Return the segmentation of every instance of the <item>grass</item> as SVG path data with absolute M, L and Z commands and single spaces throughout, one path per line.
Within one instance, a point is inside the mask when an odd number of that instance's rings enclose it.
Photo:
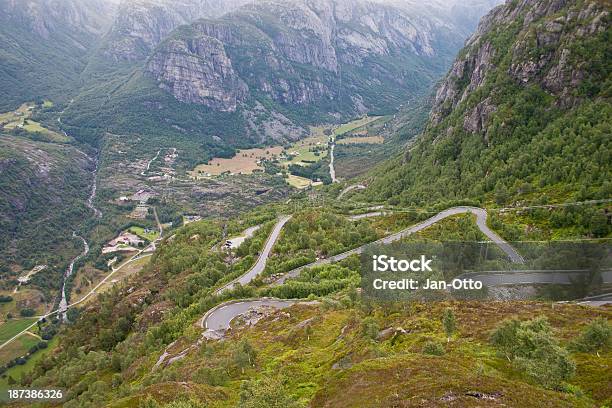
M 294 174 L 289 174 L 286 180 L 288 184 L 298 189 L 303 189 L 309 187 L 312 183 L 313 182 L 309 179 L 293 175 Z
M 24 365 L 17 365 L 6 371 L 2 377 L 0 377 L 0 402 L 2 402 L 1 398 L 6 397 L 6 392 L 9 388 L 7 381 L 8 376 L 10 376 L 17 381 L 21 378 L 22 374 L 26 374 L 34 368 L 37 362 L 41 360 L 46 355 L 52 351 L 58 346 L 59 340 L 57 336 L 48 342 L 48 347 L 38 351 L 31 356 Z
M 159 235 L 159 233 L 156 229 L 151 232 L 145 233 L 145 229 L 141 227 L 137 226 L 131 226 L 128 231 L 138 236 L 151 242 L 155 240 Z
M 12 301 L 4 303 L 0 303 L 0 322 L 5 319 L 5 317 L 9 312 L 15 317 L 19 317 L 19 309 L 18 304 L 25 304 L 29 305 L 28 307 L 35 309 L 37 314 L 41 314 L 47 309 L 47 304 L 39 300 L 46 298 L 40 290 L 30 288 L 26 285 L 22 285 L 19 289 L 17 293 L 13 293 L 14 290 L 0 291 L 0 295 L 7 295 L 13 297 Z
M 359 128 L 368 124 L 380 118 L 380 116 L 365 116 L 365 117 L 358 119 L 342 125 L 335 129 L 333 133 L 337 136 L 340 136 L 346 133 Z
M 292 144 L 286 151 L 286 152 L 292 156 L 291 160 L 285 160 L 282 164 L 285 168 L 291 164 L 308 165 L 318 161 L 326 157 L 328 153 L 327 146 L 328 137 L 321 131 L 321 127 L 317 127 L 315 128 L 311 128 L 311 135 L 308 137 Z M 317 155 L 311 150 L 315 148 L 321 149 L 319 150 Z
M 209 342 L 198 351 L 191 352 L 184 360 L 165 369 L 167 375 L 185 379 L 194 386 L 200 382 L 192 376 L 202 367 L 214 368 L 227 366 L 237 342 L 246 338 L 256 351 L 255 366 L 244 371 L 229 367 L 230 380 L 218 389 L 226 394 L 210 404 L 216 407 L 234 406 L 239 393 L 239 383 L 243 380 L 270 376 L 284 378 L 287 392 L 307 406 L 359 407 L 402 406 L 455 406 L 470 407 L 483 406 L 483 400 L 467 395 L 468 391 L 476 391 L 494 396 L 485 406 L 531 407 L 536 400 L 545 400 L 551 407 L 588 407 L 605 405 L 609 384 L 605 371 L 612 358 L 609 350 L 599 356 L 576 353 L 572 355 L 580 368 L 570 383 L 583 389 L 586 395 L 544 389 L 532 383 L 495 351 L 489 342 L 489 333 L 502 319 L 516 316 L 523 320 L 545 314 L 564 345 L 575 337 L 582 325 L 598 316 L 611 317 L 611 311 L 599 308 L 587 308 L 574 305 L 558 305 L 553 309 L 547 304 L 532 302 L 443 302 L 421 303 L 414 302 L 400 305 L 375 306 L 369 314 L 381 328 L 402 328 L 408 333 L 372 340 L 362 335 L 362 323 L 367 316 L 358 305 L 331 309 L 314 306 L 299 306 L 286 309 L 262 320 L 252 327 L 235 327 L 228 339 L 222 342 Z M 457 317 L 458 333 L 447 344 L 440 319 L 444 310 L 449 307 L 453 309 Z M 432 338 L 444 343 L 445 352 L 441 357 L 422 354 L 423 345 Z M 162 392 L 163 398 L 172 399 L 172 391 Z M 597 386 L 588 385 L 596 379 Z
M 257 170 L 264 171 L 263 166 L 257 163 L 262 159 L 270 159 L 277 156 L 282 152 L 283 148 L 279 146 L 273 146 L 266 148 L 257 148 L 238 151 L 234 157 L 230 158 L 215 158 L 211 160 L 209 164 L 201 164 L 197 166 L 190 172 L 191 176 L 196 178 L 220 175 L 225 173 L 236 174 L 251 174 Z
M 363 137 L 350 137 L 338 140 L 337 143 L 340 144 L 381 144 L 384 142 L 384 138 L 381 136 L 365 136 Z
M 13 130 L 19 127 L 30 133 L 35 133 L 41 135 L 45 140 L 45 141 L 57 143 L 66 143 L 71 140 L 69 137 L 44 127 L 38 122 L 31 119 L 32 113 L 31 107 L 36 106 L 31 103 L 25 103 L 16 110 L 11 112 L 0 113 L 0 126 L 2 126 L 8 130 Z M 49 101 L 45 101 L 42 106 L 44 108 L 52 107 L 53 103 Z
M 25 318 L 23 319 L 19 319 L 9 320 L 0 325 L 0 344 L 1 344 L 13 337 L 36 321 L 36 318 Z
M 99 294 L 104 292 L 125 279 L 134 274 L 139 272 L 147 265 L 150 260 L 150 256 L 145 256 L 122 267 L 114 273 L 110 279 L 108 280 L 96 290 L 96 293 Z M 95 299 L 96 296 L 92 296 L 84 302 L 88 302 L 92 299 Z M 81 294 L 84 296 L 86 293 Z
M 95 268 L 89 264 L 86 264 L 79 272 L 74 279 L 70 296 L 70 300 L 73 301 L 78 300 L 90 292 L 93 287 L 103 279 L 107 274 L 107 272 Z
M 18 357 L 24 356 L 30 349 L 32 347 L 39 343 L 40 339 L 32 335 L 24 334 L 14 341 L 0 350 L 0 365 L 3 365 L 14 359 Z

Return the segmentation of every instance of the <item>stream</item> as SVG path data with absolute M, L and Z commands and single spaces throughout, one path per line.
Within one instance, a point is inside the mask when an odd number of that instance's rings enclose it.
M 76 234 L 74 230 L 72 236 L 81 240 L 84 248 L 82 252 L 74 258 L 71 261 L 68 267 L 64 273 L 61 292 L 61 298 L 58 309 L 58 314 L 64 322 L 67 321 L 66 312 L 68 305 L 68 301 L 66 291 L 66 284 L 68 280 L 74 272 L 74 266 L 77 262 L 88 254 L 90 249 L 88 242 L 81 236 Z M 95 166 L 92 172 L 92 185 L 90 193 L 85 203 L 87 207 L 93 211 L 95 218 L 102 218 L 102 212 L 94 206 L 94 202 L 97 191 L 97 174 L 99 163 L 99 159 L 97 156 L 94 160 Z M 64 112 L 65 108 L 56 119 L 61 126 L 61 117 Z M 62 133 L 68 138 L 68 134 L 61 128 Z M 71 100 L 68 106 L 74 101 Z M 84 153 L 83 153 L 85 156 L 90 157 Z
M 61 299 L 59 304 L 58 313 L 63 321 L 67 320 L 66 316 L 66 312 L 68 304 L 67 300 L 66 291 L 66 283 L 68 279 L 74 272 L 74 264 L 89 253 L 89 245 L 85 239 L 81 236 L 77 235 L 76 232 L 73 232 L 73 237 L 81 239 L 84 246 L 84 250 L 77 256 L 73 259 L 64 273 L 62 286 L 61 293 Z
M 338 182 L 336 175 L 334 165 L 334 157 L 335 141 L 331 143 L 330 150 L 330 162 L 329 166 L 330 172 L 330 176 L 333 184 Z

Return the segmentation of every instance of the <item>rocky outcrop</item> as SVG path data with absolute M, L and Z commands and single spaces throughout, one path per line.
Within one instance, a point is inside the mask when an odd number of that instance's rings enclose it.
M 187 39 L 169 41 L 163 46 L 163 51 L 154 55 L 147 65 L 147 69 L 159 83 L 161 88 L 171 92 L 179 101 L 204 105 L 219 111 L 232 112 L 236 110 L 237 104 L 245 98 L 248 88 L 235 72 L 221 42 L 214 38 L 202 35 Z
M 487 81 L 489 75 L 494 75 L 503 56 L 510 55 L 510 60 L 503 61 L 508 67 L 505 73 L 520 87 L 537 84 L 551 94 L 558 96 L 558 104 L 568 106 L 576 102 L 571 98 L 572 90 L 579 86 L 584 78 L 584 66 L 574 61 L 569 45 L 579 38 L 604 32 L 609 12 L 595 2 L 588 3 L 588 7 L 581 9 L 572 6 L 568 12 L 557 14 L 562 8 L 570 6 L 567 0 L 521 0 L 498 7 L 483 19 L 476 32 L 470 39 L 437 92 L 430 118 L 431 126 L 437 126 L 460 104 L 466 100 Z M 488 97 L 467 107 L 463 129 L 469 132 L 484 132 L 488 119 L 496 109 L 494 97 Z M 516 41 L 504 45 L 498 34 L 502 32 L 513 35 Z M 509 46 L 510 50 L 498 47 Z M 495 96 L 496 89 L 490 89 Z
M 483 132 L 488 122 L 489 118 L 497 109 L 492 103 L 491 98 L 486 98 L 481 102 L 476 105 L 465 117 L 463 125 L 464 130 L 473 133 L 479 133 Z
M 136 61 L 144 59 L 149 55 L 151 51 L 177 27 L 203 17 L 216 17 L 231 11 L 248 1 L 246 0 L 131 0 L 122 3 L 111 29 L 106 38 L 103 53 L 107 58 L 111 58 L 117 61 Z
M 156 49 L 145 67 L 162 89 L 167 90 L 179 101 L 200 104 L 222 111 L 233 111 L 245 100 L 267 98 L 281 105 L 329 106 L 344 98 L 343 113 L 361 114 L 375 107 L 380 108 L 383 103 L 376 95 L 393 93 L 397 99 L 404 97 L 411 87 L 428 86 L 425 78 L 422 84 L 415 84 L 414 72 L 406 72 L 401 61 L 414 60 L 433 70 L 430 64 L 449 57 L 448 49 L 436 48 L 442 31 L 461 31 L 426 7 L 343 0 L 303 0 L 287 1 L 271 0 L 252 3 L 218 19 L 201 19 L 184 28 L 178 29 Z M 147 42 L 146 48 L 158 40 L 154 35 Z
M 73 34 L 73 43 L 80 48 L 87 48 L 85 42 L 95 36 L 100 36 L 108 29 L 116 9 L 116 3 L 102 0 L 1 0 L 0 4 L 0 21 L 18 23 L 44 40 L 49 40 L 58 32 L 69 32 Z M 87 37 L 82 39 L 78 38 L 78 34 Z

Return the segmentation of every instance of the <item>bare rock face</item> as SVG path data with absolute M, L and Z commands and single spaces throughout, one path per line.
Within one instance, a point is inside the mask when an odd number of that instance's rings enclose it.
M 431 116 L 432 123 L 435 125 L 439 123 L 443 117 L 465 99 L 468 95 L 479 87 L 484 82 L 486 73 L 492 66 L 491 60 L 494 52 L 490 42 L 484 42 L 480 48 L 469 50 L 464 58 L 457 60 L 453 65 L 446 79 L 436 93 L 436 104 L 435 109 L 432 109 Z
M 507 74 L 519 86 L 539 85 L 549 93 L 559 96 L 558 104 L 568 106 L 573 104 L 572 90 L 579 86 L 584 77 L 583 66 L 572 62 L 572 54 L 570 48 L 563 45 L 573 43 L 578 38 L 600 33 L 605 29 L 608 12 L 595 2 L 589 2 L 587 6 L 578 11 L 574 9 L 559 16 L 555 14 L 569 3 L 565 0 L 521 0 L 497 8 L 483 18 L 476 32 L 470 39 L 437 92 L 433 108 L 430 115 L 431 125 L 436 127 L 456 107 L 482 86 L 490 73 L 495 72 L 496 62 L 504 54 L 497 51 L 491 40 L 497 30 L 514 30 L 517 34 L 517 40 L 509 45 L 511 58 Z M 492 98 L 487 98 L 468 110 L 464 120 L 464 130 L 471 132 L 484 132 L 489 115 L 497 109 Z
M 248 90 L 247 86 L 236 74 L 221 42 L 214 38 L 202 35 L 188 40 L 170 40 L 163 46 L 163 52 L 155 54 L 146 67 L 152 73 L 161 88 L 171 92 L 176 98 L 182 102 L 205 105 L 219 111 L 235 111 L 238 102 L 244 99 Z
M 497 109 L 492 103 L 491 98 L 486 98 L 486 99 L 477 104 L 465 118 L 464 121 L 464 129 L 469 132 L 476 133 L 481 133 L 484 131 L 489 118 Z
M 175 31 L 156 48 L 146 67 L 162 89 L 168 90 L 179 101 L 204 105 L 220 111 L 234 111 L 240 103 L 252 97 L 257 98 L 263 95 L 282 105 L 312 105 L 324 101 L 334 101 L 343 97 L 343 87 L 354 113 L 367 112 L 372 106 L 373 98 L 367 99 L 361 92 L 373 94 L 384 84 L 397 92 L 410 82 L 410 74 L 403 72 L 398 64 L 372 62 L 383 58 L 393 61 L 409 58 L 421 59 L 429 64 L 429 59 L 440 58 L 440 51 L 436 49 L 436 39 L 440 31 L 451 29 L 449 22 L 439 18 L 429 9 L 367 2 L 359 0 L 299 0 L 291 1 L 269 0 L 248 4 L 218 19 L 202 19 Z M 183 17 L 177 17 L 153 33 L 135 35 L 143 44 L 142 49 L 151 48 L 165 31 Z M 156 26 L 149 11 L 148 19 L 141 24 L 130 23 L 132 27 L 149 27 Z M 356 70 L 352 77 L 342 73 L 343 65 L 350 70 Z M 374 66 L 365 69 L 368 62 Z M 353 81 L 357 81 L 357 87 L 353 87 Z
M 138 61 L 146 58 L 154 48 L 178 26 L 192 22 L 199 18 L 206 17 L 217 17 L 238 7 L 249 0 L 131 0 L 122 3 L 110 31 L 107 36 L 107 42 L 103 52 L 106 57 L 119 61 Z
M 44 40 L 49 40 L 55 32 L 63 30 L 75 33 L 81 33 L 87 36 L 96 36 L 101 35 L 107 30 L 117 6 L 112 1 L 94 0 L 5 0 L 0 2 L 0 12 L 7 18 L 23 24 Z M 80 40 L 76 35 L 72 42 L 80 48 L 85 48 L 86 44 L 81 44 Z

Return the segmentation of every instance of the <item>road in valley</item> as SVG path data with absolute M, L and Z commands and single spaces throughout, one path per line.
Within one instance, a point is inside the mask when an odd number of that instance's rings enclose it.
M 510 271 L 487 271 L 466 273 L 459 276 L 455 279 L 470 279 L 483 282 L 483 286 L 491 287 L 495 286 L 518 285 L 550 284 L 563 285 L 569 285 L 574 284 L 583 277 L 588 277 L 592 272 L 588 270 L 512 270 Z M 606 270 L 600 272 L 601 281 L 605 284 L 612 283 L 612 271 Z
M 68 304 L 65 291 L 66 278 L 73 273 L 75 263 L 89 252 L 89 246 L 85 239 L 74 234 L 75 237 L 79 237 L 83 241 L 84 247 L 84 251 L 73 259 L 66 271 L 62 288 L 62 298 L 57 309 L 36 317 L 37 321 L 32 324 L 5 342 L 0 345 L 0 350 L 27 332 L 33 327 L 37 325 L 38 320 L 46 319 L 57 314 L 64 320 L 66 311 L 71 307 L 77 306 L 96 294 L 97 290 L 109 280 L 115 274 L 124 267 L 133 262 L 152 255 L 156 248 L 156 246 L 162 240 L 163 228 L 158 218 L 154 206 L 154 213 L 157 221 L 160 234 L 157 239 L 148 246 L 139 251 L 130 258 L 116 268 L 111 268 L 111 272 L 105 276 L 102 280 L 83 297 L 77 301 Z

